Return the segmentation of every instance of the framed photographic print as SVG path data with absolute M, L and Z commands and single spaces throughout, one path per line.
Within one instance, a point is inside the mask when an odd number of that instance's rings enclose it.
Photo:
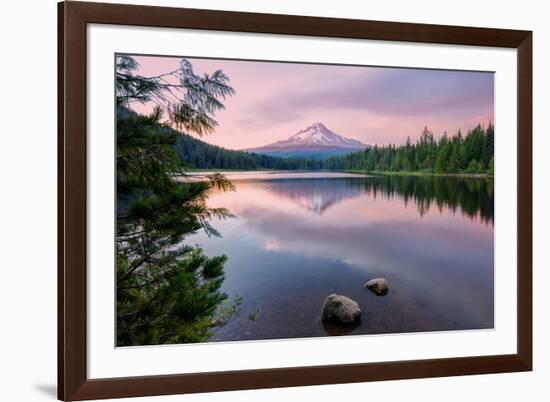
M 532 32 L 525 31 L 77 2 L 59 2 L 59 399 L 76 400 L 520 371 L 532 368 L 532 233 Z

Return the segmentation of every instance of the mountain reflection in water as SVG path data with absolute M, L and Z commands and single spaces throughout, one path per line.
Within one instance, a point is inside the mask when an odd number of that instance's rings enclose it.
M 331 206 L 339 203 L 347 199 L 358 197 L 364 192 L 364 188 L 356 185 L 357 179 L 329 179 L 301 179 L 287 180 L 281 179 L 257 182 L 256 184 L 257 188 L 274 194 L 281 198 L 287 199 L 299 206 L 317 214 L 321 214 Z
M 243 311 L 237 318 L 217 332 L 214 340 L 270 339 L 349 334 L 364 334 L 493 328 L 493 180 L 448 177 L 385 176 L 381 177 L 328 177 L 303 175 L 299 178 L 279 177 L 267 179 L 265 174 L 239 181 L 233 177 L 237 192 L 211 192 L 208 202 L 211 207 L 228 207 L 238 218 L 212 222 L 221 234 L 222 238 L 209 238 L 201 233 L 188 237 L 185 242 L 201 245 L 208 255 L 225 254 L 229 257 L 223 289 L 230 296 L 243 296 Z M 332 291 L 357 300 L 363 312 L 360 325 L 345 329 L 322 325 L 320 311 L 324 298 Z M 391 292 L 383 297 L 377 297 L 362 287 L 365 281 L 379 275 L 389 280 Z M 258 309 L 257 320 L 250 320 L 247 314 Z

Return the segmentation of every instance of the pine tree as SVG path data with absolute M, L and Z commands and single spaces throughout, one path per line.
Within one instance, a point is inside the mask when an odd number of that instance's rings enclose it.
M 194 74 L 190 63 L 183 58 L 177 70 L 155 77 L 144 77 L 137 74 L 138 65 L 132 57 L 118 56 L 116 63 L 117 123 L 117 343 L 118 346 L 206 341 L 214 330 L 239 309 L 239 300 L 229 301 L 220 289 L 224 277 L 223 268 L 226 256 L 206 257 L 199 248 L 182 244 L 184 236 L 201 229 L 212 235 L 218 234 L 208 221 L 213 217 L 227 218 L 232 215 L 225 209 L 211 209 L 206 206 L 206 191 L 214 186 L 224 190 L 232 190 L 232 184 L 219 174 L 210 175 L 208 182 L 178 184 L 174 177 L 184 175 L 184 167 L 174 147 L 179 139 L 179 133 L 171 128 L 176 126 L 201 135 L 211 132 L 215 126 L 214 112 L 223 108 L 222 99 L 234 92 L 227 83 L 228 79 L 220 70 L 208 75 L 198 76 Z M 157 105 L 150 115 L 140 115 L 130 109 L 134 102 L 147 103 L 151 102 Z M 167 76 L 174 77 L 179 84 L 168 84 Z
M 398 146 L 391 144 L 387 146 L 378 146 L 337 158 L 330 158 L 323 166 L 329 169 L 335 169 L 344 167 L 349 170 L 384 171 L 422 171 L 436 173 L 457 173 L 474 169 L 475 173 L 489 170 L 489 164 L 494 152 L 494 128 L 491 124 L 485 131 L 478 125 L 464 136 L 460 130 L 450 138 L 445 131 L 439 140 L 435 139 L 433 134 L 426 126 L 414 145 L 408 137 L 404 145 Z
M 449 164 L 452 145 L 448 144 L 446 140 L 441 142 L 445 145 L 440 146 L 440 149 L 438 153 L 435 165 L 435 169 L 434 169 L 436 173 L 448 173 Z
M 488 168 L 489 163 L 494 153 L 494 126 L 490 123 L 485 133 L 484 138 L 481 155 L 481 160 L 483 163 L 485 168 Z

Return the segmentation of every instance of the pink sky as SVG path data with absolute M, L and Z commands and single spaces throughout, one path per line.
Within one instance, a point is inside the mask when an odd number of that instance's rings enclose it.
M 404 143 L 408 135 L 415 141 L 426 125 L 438 136 L 446 130 L 450 135 L 461 129 L 464 133 L 479 123 L 484 124 L 494 120 L 494 78 L 491 72 L 476 72 L 323 65 L 188 58 L 197 74 L 211 73 L 220 68 L 228 76 L 236 94 L 224 101 L 225 109 L 216 113 L 215 117 L 219 124 L 214 133 L 201 139 L 230 149 L 241 149 L 263 145 L 285 139 L 315 122 L 321 122 L 335 133 L 370 144 Z M 178 69 L 180 57 L 167 57 L 135 56 L 140 66 L 138 74 L 145 76 L 154 76 Z M 150 111 L 151 105 L 132 104 L 136 111 Z

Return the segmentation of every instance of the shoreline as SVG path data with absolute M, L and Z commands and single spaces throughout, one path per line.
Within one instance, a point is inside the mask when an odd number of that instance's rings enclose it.
M 459 177 L 464 178 L 487 179 L 494 179 L 494 175 L 490 175 L 486 173 L 435 173 L 427 172 L 405 171 L 401 171 L 397 172 L 391 171 L 371 171 L 367 174 L 374 175 L 384 175 L 388 176 L 392 175 L 401 176 L 412 176 L 435 177 Z
M 239 175 L 240 174 L 279 174 L 330 173 L 336 174 L 341 173 L 359 175 L 367 177 L 382 176 L 404 176 L 439 177 L 454 177 L 480 179 L 494 179 L 494 175 L 490 175 L 487 173 L 440 173 L 409 171 L 369 171 L 347 170 L 270 170 L 266 169 L 250 170 L 220 169 L 192 169 L 186 172 L 188 176 L 195 176 L 196 177 L 203 176 L 214 173 L 231 174 Z
M 338 178 L 355 177 L 359 178 L 376 177 L 364 172 L 357 172 L 310 170 L 305 171 L 301 170 L 283 170 L 233 171 L 221 171 L 206 170 L 202 171 L 189 172 L 184 176 L 176 176 L 175 180 L 180 183 L 187 182 L 207 181 L 207 176 L 214 173 L 220 173 L 227 177 L 231 181 L 249 180 L 294 179 L 327 179 Z

